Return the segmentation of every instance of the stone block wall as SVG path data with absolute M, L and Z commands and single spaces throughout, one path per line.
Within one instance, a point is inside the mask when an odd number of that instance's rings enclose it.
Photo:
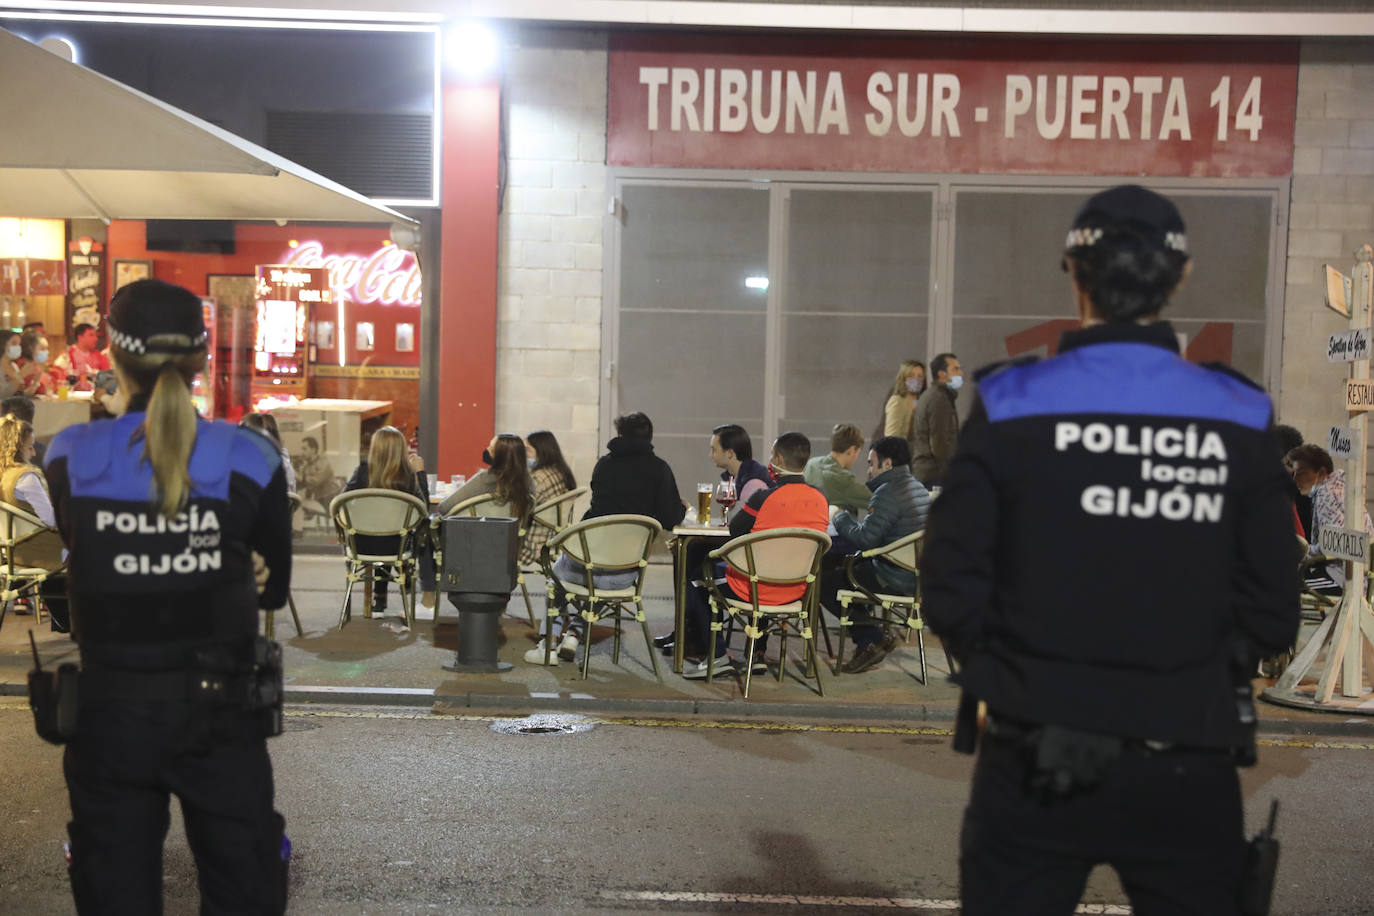
M 505 51 L 508 174 L 499 228 L 496 428 L 523 435 L 540 428 L 554 431 L 580 483 L 586 483 L 598 452 L 602 279 L 602 229 L 606 203 L 605 159 L 607 54 L 605 32 L 528 29 L 517 32 L 516 44 Z
M 1349 275 L 1355 248 L 1366 243 L 1374 245 L 1374 41 L 1304 40 L 1299 69 L 1295 148 L 1284 298 L 1282 380 L 1278 400 L 1279 421 L 1299 427 L 1309 441 L 1321 441 L 1329 425 L 1346 423 L 1341 401 L 1346 365 L 1328 363 L 1324 355 L 1327 336 L 1346 327 L 1346 320 L 1323 306 L 1323 264 L 1329 263 Z

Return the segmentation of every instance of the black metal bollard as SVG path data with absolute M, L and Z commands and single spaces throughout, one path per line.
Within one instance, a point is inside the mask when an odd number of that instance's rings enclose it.
M 438 578 L 438 588 L 447 594 L 449 602 L 459 611 L 459 646 L 453 662 L 442 666 L 447 670 L 463 673 L 491 672 L 509 670 L 514 666 L 497 660 L 499 617 L 508 603 L 516 582 L 516 567 L 518 556 L 518 520 L 509 518 L 452 517 L 439 521 L 442 564 Z

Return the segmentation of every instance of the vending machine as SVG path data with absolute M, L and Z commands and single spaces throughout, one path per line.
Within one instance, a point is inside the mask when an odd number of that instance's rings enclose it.
M 326 268 L 306 268 L 283 265 L 260 265 L 257 269 L 255 309 L 254 350 L 251 379 L 251 395 L 254 405 L 265 399 L 286 401 L 306 398 L 313 345 L 311 330 L 312 306 L 334 303 Z

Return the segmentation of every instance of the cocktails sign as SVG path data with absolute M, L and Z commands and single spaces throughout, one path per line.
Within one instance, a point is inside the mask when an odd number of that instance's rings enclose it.
M 413 252 L 388 244 L 369 254 L 341 253 L 326 253 L 322 242 L 311 240 L 300 242 L 281 257 L 280 264 L 308 268 L 324 268 L 329 271 L 331 287 L 343 301 L 362 304 L 396 305 L 418 307 L 421 303 L 421 276 L 418 263 Z

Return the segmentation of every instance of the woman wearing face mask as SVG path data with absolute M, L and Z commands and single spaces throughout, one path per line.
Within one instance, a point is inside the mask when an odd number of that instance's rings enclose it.
M 906 360 L 901 363 L 889 395 L 884 403 L 882 419 L 874 431 L 871 442 L 892 434 L 910 440 L 913 413 L 916 402 L 926 386 L 926 369 L 923 363 L 917 360 Z
M 523 518 L 532 504 L 531 499 L 534 488 L 527 465 L 525 442 L 518 436 L 507 434 L 499 434 L 493 437 L 483 455 L 483 461 L 489 466 L 444 500 L 437 511 L 440 516 L 446 515 L 453 507 L 470 498 L 490 493 L 496 494 L 497 502 L 508 507 L 507 511 L 486 513 Z
M 533 486 L 531 505 L 536 506 L 576 488 L 576 480 L 563 455 L 557 439 L 552 432 L 545 430 L 532 432 L 526 439 L 525 449 Z M 549 530 L 541 525 L 531 525 L 521 548 L 519 561 L 522 566 L 537 564 L 541 548 L 550 535 Z
M 49 350 L 48 340 L 33 328 L 20 334 L 20 357 L 15 363 L 19 373 L 19 383 L 18 392 L 28 395 L 49 394 L 56 392 L 56 383 L 50 372 L 51 367 L 48 362 Z M 6 358 L 10 358 L 10 351 L 7 346 Z
M 10 333 L 7 337 L 0 356 L 0 397 L 7 397 L 22 391 L 22 379 L 18 363 L 22 356 L 20 333 Z

